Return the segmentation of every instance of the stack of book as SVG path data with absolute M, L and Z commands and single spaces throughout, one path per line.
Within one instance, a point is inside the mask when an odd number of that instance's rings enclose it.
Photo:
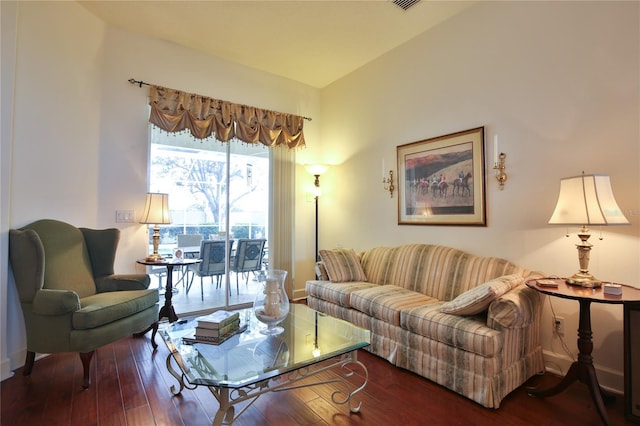
M 241 331 L 239 313 L 220 310 L 208 315 L 198 317 L 195 329 L 194 340 L 213 343 L 220 343 L 235 334 Z

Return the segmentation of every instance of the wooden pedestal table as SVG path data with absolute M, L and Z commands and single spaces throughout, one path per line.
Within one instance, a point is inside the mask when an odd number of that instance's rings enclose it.
M 182 259 L 178 260 L 170 259 L 165 259 L 157 261 L 149 261 L 145 259 L 137 260 L 137 263 L 149 266 L 165 266 L 167 269 L 167 277 L 165 289 L 165 302 L 159 312 L 159 321 L 166 317 L 170 322 L 174 322 L 178 320 L 178 318 L 172 305 L 173 285 L 172 280 L 174 266 L 187 266 L 201 262 L 201 259 Z
M 559 393 L 564 390 L 575 381 L 579 381 L 586 385 L 588 389 L 602 421 L 606 426 L 610 424 L 603 401 L 615 398 L 614 396 L 604 391 L 599 385 L 593 363 L 592 353 L 593 347 L 590 308 L 591 302 L 600 303 L 619 304 L 640 301 L 640 289 L 627 286 L 623 286 L 622 295 L 617 296 L 605 294 L 602 287 L 596 288 L 589 288 L 566 284 L 565 279 L 554 279 L 558 287 L 541 286 L 536 280 L 530 280 L 526 282 L 527 286 L 544 294 L 551 296 L 574 300 L 578 301 L 580 306 L 577 347 L 579 351 L 578 360 L 573 363 L 565 376 L 556 386 L 546 390 L 528 389 L 528 395 L 536 397 L 548 397 Z

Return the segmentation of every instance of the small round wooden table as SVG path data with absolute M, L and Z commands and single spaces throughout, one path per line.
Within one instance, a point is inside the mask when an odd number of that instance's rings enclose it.
M 178 318 L 172 305 L 173 284 L 172 283 L 173 270 L 175 266 L 180 266 L 196 264 L 201 262 L 201 259 L 182 259 L 178 260 L 172 259 L 164 259 L 155 261 L 151 261 L 144 259 L 139 259 L 136 263 L 149 266 L 165 266 L 167 269 L 167 277 L 165 289 L 165 302 L 159 312 L 159 320 L 165 317 L 168 318 L 169 322 L 174 322 L 178 320 Z
M 599 385 L 593 363 L 592 353 L 593 347 L 590 308 L 592 302 L 600 303 L 621 304 L 640 301 L 640 289 L 623 285 L 621 295 L 609 295 L 604 293 L 603 287 L 595 288 L 589 288 L 566 284 L 565 279 L 553 279 L 559 287 L 544 287 L 538 284 L 536 279 L 525 282 L 527 286 L 544 294 L 578 301 L 580 305 L 578 335 L 577 345 L 579 351 L 578 360 L 573 363 L 561 382 L 548 390 L 528 389 L 528 395 L 536 397 L 545 397 L 554 395 L 564 390 L 575 381 L 580 381 L 586 385 L 602 420 L 606 426 L 610 424 L 604 405 L 603 396 L 606 400 L 614 396 L 605 392 Z

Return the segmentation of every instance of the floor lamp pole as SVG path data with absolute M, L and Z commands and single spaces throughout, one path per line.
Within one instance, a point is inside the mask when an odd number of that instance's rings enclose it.
M 319 256 L 318 241 L 318 198 L 319 198 L 316 194 L 315 199 L 315 245 L 316 261 L 320 260 Z

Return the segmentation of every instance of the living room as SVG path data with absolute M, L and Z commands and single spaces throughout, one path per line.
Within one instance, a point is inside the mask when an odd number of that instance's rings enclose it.
M 304 297 L 305 281 L 314 277 L 315 245 L 313 204 L 307 200 L 314 179 L 304 169 L 304 164 L 320 162 L 330 165 L 321 178 L 322 195 L 319 201 L 319 247 L 352 247 L 357 250 L 416 242 L 442 244 L 485 256 L 498 256 L 549 275 L 570 276 L 577 268 L 575 230 L 548 225 L 557 198 L 560 178 L 586 173 L 609 173 L 617 201 L 631 226 L 602 228 L 592 237 L 591 272 L 608 281 L 640 286 L 640 195 L 637 188 L 640 181 L 640 69 L 640 14 L 638 2 L 480 2 L 328 86 L 317 88 L 243 66 L 108 25 L 76 2 L 0 2 L 2 21 L 2 121 L 0 218 L 3 232 L 0 295 L 0 359 L 3 380 L 24 363 L 24 327 L 7 261 L 7 230 L 47 216 L 82 226 L 101 228 L 115 227 L 114 212 L 120 209 L 141 211 L 147 186 L 148 115 L 147 92 L 126 82 L 132 77 L 173 88 L 250 105 L 313 117 L 305 126 L 306 148 L 296 152 L 294 298 Z M 383 162 L 396 173 L 396 146 L 484 125 L 487 226 L 398 226 L 398 198 L 382 189 L 380 166 Z M 594 360 L 601 385 L 618 393 L 623 391 L 622 310 L 619 305 L 593 305 Z M 147 250 L 146 227 L 137 223 L 124 225 L 115 268 L 121 272 L 140 272 L 135 263 Z M 562 374 L 572 361 L 552 332 L 550 301 L 544 303 L 542 337 L 546 368 Z M 553 312 L 565 319 L 566 340 L 574 356 L 577 352 L 572 331 L 578 327 L 578 303 L 553 298 Z M 497 134 L 506 157 L 507 182 L 501 191 L 491 169 L 491 142 Z

